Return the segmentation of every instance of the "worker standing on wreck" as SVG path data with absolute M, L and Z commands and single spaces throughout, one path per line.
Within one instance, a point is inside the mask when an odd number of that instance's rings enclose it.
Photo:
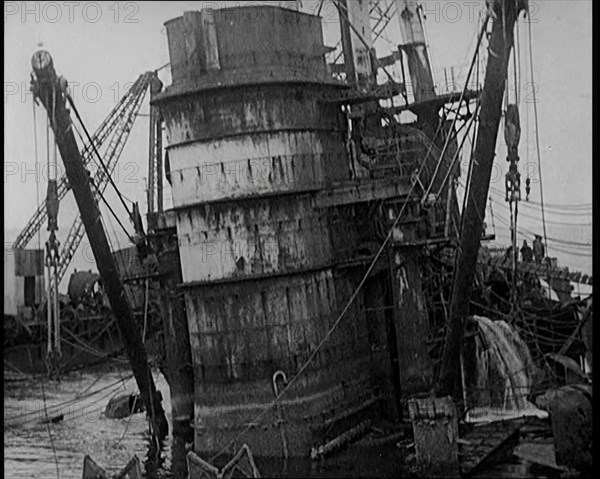
M 533 242 L 533 254 L 535 258 L 535 262 L 538 264 L 541 264 L 545 254 L 544 246 L 539 235 L 535 235 L 535 238 Z
M 526 263 L 532 262 L 533 260 L 533 252 L 532 248 L 528 245 L 526 240 L 523 240 L 523 245 L 520 250 L 521 251 L 522 261 Z

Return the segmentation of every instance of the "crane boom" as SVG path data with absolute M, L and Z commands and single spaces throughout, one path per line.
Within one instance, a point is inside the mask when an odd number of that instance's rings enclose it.
M 461 218 L 460 241 L 455 264 L 448 318 L 448 327 L 441 362 L 441 368 L 437 391 L 441 395 L 453 394 L 457 389 L 459 374 L 459 356 L 463 335 L 463 320 L 468 313 L 483 224 L 483 212 L 485 212 L 496 144 L 502 111 L 502 102 L 505 90 L 510 52 L 513 45 L 514 27 L 520 10 L 526 7 L 526 1 L 496 0 L 493 4 L 497 18 L 493 25 L 489 41 L 489 52 L 483 88 L 480 98 L 480 124 L 475 144 L 471 177 L 468 185 L 466 206 Z
M 150 417 L 154 435 L 162 439 L 168 432 L 168 424 L 152 376 L 139 328 L 136 322 L 115 262 L 101 218 L 100 211 L 91 186 L 91 180 L 85 167 L 74 135 L 70 113 L 67 107 L 67 94 L 64 88 L 64 81 L 59 80 L 55 72 L 50 54 L 45 51 L 38 51 L 31 60 L 35 75 L 32 80 L 32 89 L 47 111 L 65 169 L 66 176 L 73 191 L 100 275 L 124 343 L 126 353 L 143 400 Z
M 151 78 L 148 71 L 140 76 L 107 117 L 94 133 L 91 143 L 86 144 L 82 152 L 82 158 L 83 162 L 86 167 L 92 162 L 94 151 L 93 147 L 98 148 L 102 145 L 123 119 L 131 116 L 135 117 L 139 108 L 132 109 L 132 105 L 136 105 L 140 95 L 145 93 Z M 47 220 L 48 214 L 45 202 L 42 202 L 16 239 L 13 246 L 16 249 L 21 248 L 25 248 L 27 245 Z M 57 189 L 58 200 L 62 200 L 66 195 L 70 188 L 66 176 L 64 175 L 58 180 Z

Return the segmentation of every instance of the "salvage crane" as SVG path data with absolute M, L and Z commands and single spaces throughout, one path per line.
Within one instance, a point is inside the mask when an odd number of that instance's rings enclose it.
M 81 156 L 83 165 L 86 169 L 93 164 L 94 157 L 99 149 L 110 138 L 107 148 L 103 156 L 107 170 L 98 169 L 92 179 L 95 200 L 98 201 L 109 183 L 110 176 L 114 171 L 131 131 L 148 88 L 156 77 L 156 72 L 149 71 L 142 74 L 135 82 L 99 127 L 82 151 Z M 58 257 L 56 273 L 57 283 L 61 281 L 84 236 L 83 224 L 78 214 L 71 227 Z M 47 202 L 41 202 L 34 214 L 15 240 L 14 249 L 25 248 L 29 242 L 37 233 L 48 218 Z M 70 188 L 67 178 L 64 174 L 56 183 L 56 201 L 62 200 L 67 194 Z
M 475 145 L 473 166 L 467 192 L 466 206 L 461 218 L 460 241 L 454 272 L 448 318 L 448 329 L 446 334 L 437 389 L 439 395 L 453 394 L 458 389 L 459 367 L 459 353 L 463 337 L 463 321 L 468 313 L 483 224 L 481 211 L 485 211 L 502 111 L 502 103 L 505 91 L 509 59 L 514 40 L 514 29 L 519 13 L 523 10 L 527 11 L 527 0 L 520 0 L 515 2 L 503 1 L 488 2 L 488 6 L 494 13 L 491 17 L 501 18 L 493 24 L 489 40 L 489 54 L 483 90 L 480 100 L 480 124 Z M 516 156 L 515 152 L 518 142 L 517 128 L 507 132 L 506 138 L 509 155 Z M 516 161 L 510 165 L 516 169 Z M 512 192 L 519 187 L 514 184 Z M 514 118 L 517 113 L 510 113 Z
M 57 76 L 49 53 L 43 50 L 35 53 L 31 61 L 34 72 L 32 76 L 32 89 L 34 96 L 46 109 L 59 151 L 65 167 L 66 180 L 73 191 L 84 227 L 90 242 L 96 263 L 104 284 L 105 290 L 122 337 L 126 353 L 146 408 L 150 415 L 153 435 L 159 438 L 164 438 L 168 431 L 168 426 L 151 373 L 139 328 L 136 322 L 115 262 L 101 218 L 98 202 L 98 186 L 94 192 L 90 176 L 76 141 L 68 104 L 79 119 L 78 111 L 68 93 L 66 80 Z M 91 140 L 92 149 L 97 153 Z

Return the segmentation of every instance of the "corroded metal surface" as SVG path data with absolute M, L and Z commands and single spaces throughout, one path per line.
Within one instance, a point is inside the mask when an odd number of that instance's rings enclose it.
M 196 450 L 215 451 L 225 444 L 268 407 L 274 397 L 270 379 L 274 371 L 281 370 L 290 378 L 302 367 L 338 316 L 342 305 L 351 293 L 352 284 L 343 277 L 336 277 L 329 269 L 320 272 L 272 278 L 258 281 L 191 288 L 186 294 L 196 389 Z M 279 404 L 286 423 L 290 455 L 308 454 L 307 445 L 317 438 L 309 428 L 330 417 L 323 413 L 329 409 L 350 407 L 365 394 L 371 394 L 375 386 L 371 378 L 372 351 L 367 339 L 372 332 L 367 324 L 365 308 L 359 303 L 347 313 L 351 319 L 340 326 L 317 354 L 306 371 Z M 281 446 L 276 431 L 277 415 L 274 409 L 249 434 L 254 448 L 260 455 L 280 455 Z
M 188 89 L 192 85 L 199 89 L 207 89 L 238 84 L 251 84 L 288 81 L 313 81 L 321 83 L 332 82 L 327 70 L 320 17 L 272 6 L 257 6 L 239 7 L 198 12 L 187 12 L 182 16 L 165 23 L 169 44 L 169 51 L 174 89 Z
M 68 285 L 68 294 L 73 304 L 77 304 L 82 298 L 85 295 L 93 294 L 93 288 L 96 282 L 98 282 L 101 278 L 99 274 L 88 271 L 75 271 L 71 276 Z
M 200 377 L 207 382 L 223 383 L 228 381 L 269 379 L 273 372 L 280 369 L 289 374 L 299 369 L 327 332 L 339 313 L 338 302 L 346 297 L 340 289 L 344 280 L 325 270 L 320 272 L 281 277 L 241 284 L 195 288 L 187 293 L 187 308 L 194 318 L 190 320 L 190 333 L 194 358 L 200 366 Z M 366 327 L 362 321 L 350 321 L 335 332 L 310 365 L 312 370 L 331 367 L 350 356 L 358 357 L 369 348 L 366 342 L 360 343 L 366 337 Z M 316 378 L 309 374 L 301 381 L 307 385 Z M 354 309 L 350 312 L 358 314 Z
M 378 229 L 372 225 L 373 205 L 318 205 L 317 192 L 353 179 L 347 152 L 347 124 L 338 105 L 323 101 L 341 89 L 326 74 L 320 18 L 269 7 L 229 9 L 226 13 L 188 14 L 167 23 L 174 83 L 156 98 L 167 128 L 174 207 L 173 217 L 154 222 L 163 226 L 176 225 L 195 382 L 195 452 L 218 451 L 243 430 L 244 440 L 258 456 L 308 456 L 311 446 L 343 431 L 317 427 L 353 408 L 364 414 L 374 413 L 374 406 L 365 411 L 356 407 L 374 396 L 394 397 L 386 329 L 393 318 L 386 313 L 386 296 L 366 297 L 386 288 L 386 273 L 371 278 L 328 340 L 322 344 L 362 277 L 359 271 L 338 264 L 359 254 L 374 255 L 374 246 L 360 247 Z M 279 403 L 255 424 L 256 417 L 267 410 L 275 397 L 271 379 L 277 370 L 292 379 L 300 370 L 304 371 Z M 243 15 L 257 14 L 257 23 L 239 21 Z M 293 18 L 291 23 L 277 23 L 285 17 Z
M 234 87 L 213 92 L 191 93 L 184 96 L 161 97 L 159 94 L 153 102 L 159 105 L 164 116 L 169 147 L 189 141 L 211 140 L 247 133 L 271 132 L 281 130 L 344 131 L 343 117 L 338 107 L 324 101 L 328 96 L 338 91 L 339 87 L 312 85 L 298 83 L 287 85 L 259 85 L 251 87 Z M 172 87 L 167 87 L 166 92 L 170 92 Z
M 398 327 L 396 339 L 399 348 L 398 361 L 403 393 L 410 394 L 431 389 L 434 370 L 432 361 L 428 353 L 428 316 L 422 288 L 419 267 L 419 251 L 415 248 L 407 248 L 395 252 L 392 267 L 392 277 L 394 293 L 399 307 L 396 311 L 396 323 Z
M 340 138 L 303 131 L 299 132 L 279 132 L 219 140 L 208 143 L 190 143 L 170 151 L 173 201 L 175 207 L 193 205 L 201 202 L 216 201 L 278 193 L 288 193 L 298 191 L 309 191 L 324 187 L 333 180 L 348 176 L 343 167 L 346 155 Z
M 178 233 L 183 276 L 184 282 L 195 282 L 259 276 L 276 273 L 288 273 L 330 265 L 334 254 L 329 233 L 329 220 L 326 212 L 313 209 L 307 196 L 290 201 L 283 198 L 262 199 L 241 203 L 220 203 L 187 210 L 179 214 Z

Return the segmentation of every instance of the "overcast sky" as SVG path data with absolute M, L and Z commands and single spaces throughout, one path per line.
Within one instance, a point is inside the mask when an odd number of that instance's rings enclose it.
M 5 2 L 4 136 L 5 240 L 9 245 L 36 209 L 38 195 L 43 202 L 46 192 L 45 110 L 37 108 L 38 159 L 42 173 L 39 185 L 35 180 L 34 126 L 31 95 L 28 91 L 31 55 L 42 47 L 52 54 L 57 73 L 64 76 L 72 86 L 74 99 L 89 131 L 93 132 L 134 80 L 144 71 L 155 69 L 169 62 L 164 23 L 188 10 L 200 10 L 203 4 L 232 6 L 236 3 L 256 2 Z M 532 42 L 538 113 L 544 199 L 547 206 L 547 236 L 560 242 L 549 241 L 549 254 L 573 269 L 591 273 L 591 246 L 592 159 L 592 0 L 540 0 L 532 3 Z M 455 79 L 463 78 L 473 52 L 480 13 L 484 2 L 464 1 L 442 2 L 424 1 L 426 32 L 437 82 L 443 90 L 444 68 L 455 67 Z M 520 224 L 526 231 L 542 234 L 540 207 L 540 176 L 537 163 L 529 57 L 528 26 L 522 19 L 518 27 L 521 60 L 519 93 L 522 133 L 520 152 L 523 182 L 529 170 L 532 181 L 531 203 L 521 206 Z M 140 202 L 142 212 L 146 212 L 145 183 L 148 148 L 147 117 L 139 117 L 121 158 L 116 181 L 126 197 Z M 506 172 L 505 149 L 500 135 L 491 192 L 494 221 L 488 208 L 486 219 L 490 232 L 493 222 L 498 243 L 508 243 L 508 208 L 503 200 L 504 176 Z M 334 46 L 339 36 L 339 27 L 333 6 L 327 1 L 322 11 L 326 44 Z M 73 220 L 76 209 L 73 199 L 62 201 L 59 216 L 59 239 L 63 240 Z M 390 28 L 378 46 L 378 55 L 389 54 L 398 42 L 396 26 Z M 72 268 L 94 268 L 88 247 L 76 255 Z M 126 243 L 117 223 L 106 215 L 112 240 Z M 115 195 L 111 192 L 106 196 L 126 225 L 130 225 Z M 314 14 L 318 1 L 303 1 L 303 10 Z M 159 75 L 167 85 L 170 81 L 169 70 L 164 68 Z M 146 98 L 141 113 L 149 112 Z M 43 231 L 40 242 L 47 240 Z M 529 233 L 524 238 L 533 239 Z

